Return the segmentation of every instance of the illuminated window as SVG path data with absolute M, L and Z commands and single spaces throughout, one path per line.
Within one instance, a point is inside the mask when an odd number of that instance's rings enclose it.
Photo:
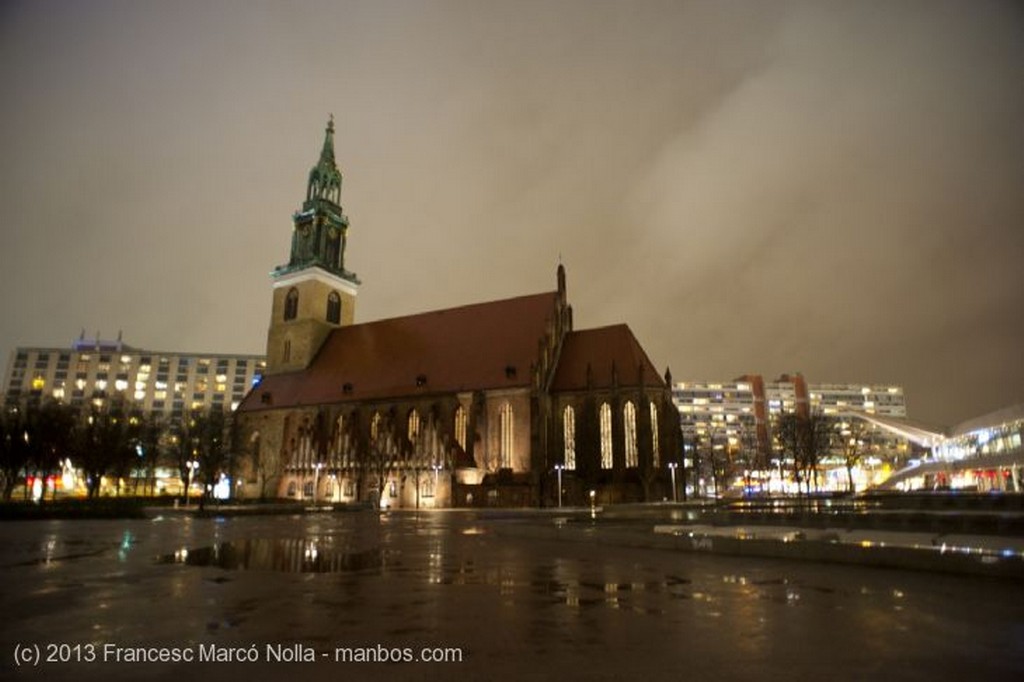
M 327 301 L 327 305 L 326 318 L 329 323 L 336 324 L 340 324 L 341 314 L 341 299 L 337 292 L 332 291 L 329 295 Z
M 101 391 L 106 390 L 108 382 L 106 379 L 98 379 L 95 383 L 95 389 Z
M 288 292 L 285 299 L 284 316 L 284 320 L 288 321 L 296 318 L 298 311 L 299 294 L 296 288 L 292 287 Z
M 660 448 L 659 444 L 658 411 L 656 404 L 652 401 L 649 406 L 650 408 L 650 417 L 652 441 L 652 449 L 653 467 L 660 467 Z
M 627 468 L 634 468 L 638 466 L 637 442 L 636 421 L 636 411 L 635 406 L 632 401 L 627 401 L 623 409 L 624 427 L 625 462 Z
M 408 438 L 411 442 L 415 442 L 417 440 L 420 430 L 420 417 L 417 411 L 414 409 L 410 411 L 408 417 L 407 432 Z
M 501 407 L 499 411 L 500 451 L 500 466 L 503 468 L 511 468 L 512 464 L 513 438 L 513 411 L 510 403 L 506 402 Z
M 563 411 L 564 456 L 564 467 L 568 470 L 574 470 L 576 466 L 575 433 L 575 414 L 572 406 L 567 405 Z
M 123 379 L 117 379 L 115 382 L 115 389 L 118 391 L 125 391 L 128 387 L 128 382 Z
M 602 403 L 600 410 L 600 428 L 601 450 L 601 467 L 604 469 L 611 469 L 613 464 L 612 425 L 611 409 L 609 403 Z
M 41 376 L 35 376 L 32 381 L 32 390 L 42 390 L 45 386 L 45 378 Z
M 460 447 L 464 450 L 466 449 L 466 440 L 468 421 L 466 410 L 460 405 L 455 412 L 455 437 Z
M 381 420 L 381 416 L 379 412 L 375 412 L 371 420 L 370 436 L 371 440 L 376 440 L 379 435 L 379 429 Z

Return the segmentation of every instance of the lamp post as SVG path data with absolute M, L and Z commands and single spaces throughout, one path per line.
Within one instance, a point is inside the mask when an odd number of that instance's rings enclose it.
M 434 507 L 436 508 L 440 506 L 438 503 L 439 493 L 439 472 L 442 467 L 438 464 L 434 464 L 432 467 L 434 475 Z
M 555 468 L 557 475 L 557 493 L 558 507 L 561 508 L 562 506 L 562 471 L 564 467 L 560 464 L 556 464 Z
M 674 503 L 678 501 L 677 498 L 676 473 L 677 463 L 673 462 L 669 462 L 668 466 L 670 470 L 671 476 L 673 499 Z
M 191 483 L 195 476 L 195 472 L 199 466 L 199 462 L 194 459 L 186 462 L 187 472 L 185 494 L 185 507 L 187 508 L 189 504 Z

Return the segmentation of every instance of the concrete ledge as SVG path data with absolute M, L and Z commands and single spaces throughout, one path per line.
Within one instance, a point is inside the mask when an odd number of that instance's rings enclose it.
M 499 534 L 520 535 L 559 541 L 584 542 L 634 548 L 655 549 L 733 556 L 785 559 L 861 566 L 938 572 L 1024 580 L 1024 538 L 984 538 L 990 545 L 971 543 L 979 538 L 950 536 L 947 543 L 932 544 L 933 536 L 921 536 L 919 545 L 915 546 L 902 542 L 897 545 L 888 544 L 884 538 L 855 535 L 844 538 L 846 531 L 792 528 L 777 528 L 770 532 L 764 528 L 722 527 L 700 527 L 684 525 L 664 525 L 637 527 L 604 526 L 599 522 L 589 524 L 558 519 L 559 523 L 542 524 L 509 524 L 496 529 Z

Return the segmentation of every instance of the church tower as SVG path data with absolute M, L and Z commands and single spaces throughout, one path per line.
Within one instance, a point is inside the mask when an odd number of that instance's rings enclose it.
M 272 317 L 268 334 L 266 375 L 300 370 L 307 367 L 332 329 L 353 323 L 355 300 L 360 282 L 355 274 L 345 269 L 344 261 L 349 223 L 340 206 L 342 176 L 336 164 L 334 152 L 334 123 L 332 115 L 328 123 L 319 159 L 309 174 L 305 200 L 300 211 L 294 215 L 290 258 L 287 265 L 278 266 L 271 274 L 273 290 Z

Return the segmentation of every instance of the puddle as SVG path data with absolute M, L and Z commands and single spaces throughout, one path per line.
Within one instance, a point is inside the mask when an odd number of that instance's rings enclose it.
M 211 566 L 229 570 L 254 570 L 296 573 L 338 573 L 380 569 L 384 566 L 386 553 L 378 548 L 356 551 L 347 551 L 305 539 L 243 539 L 195 549 L 183 549 L 157 558 L 157 564 L 183 564 L 193 566 Z

